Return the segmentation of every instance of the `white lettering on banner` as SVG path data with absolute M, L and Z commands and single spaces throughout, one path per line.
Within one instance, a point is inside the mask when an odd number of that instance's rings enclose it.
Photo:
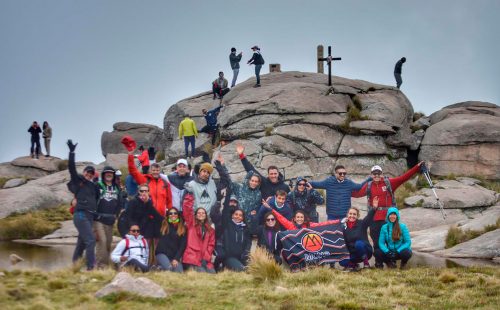
M 304 254 L 304 258 L 306 262 L 312 262 L 320 260 L 327 256 L 331 255 L 332 254 L 328 251 L 324 251 L 322 252 L 317 252 L 312 254 L 308 253 Z

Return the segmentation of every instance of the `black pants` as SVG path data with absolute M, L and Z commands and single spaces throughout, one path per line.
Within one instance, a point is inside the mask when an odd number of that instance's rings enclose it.
M 214 145 L 217 137 L 218 125 L 206 125 L 199 131 L 202 132 L 206 133 L 213 136 L 212 137 L 211 143 Z
M 382 227 L 385 223 L 385 221 L 372 221 L 372 222 L 370 226 L 370 236 L 373 242 L 373 247 L 375 251 L 380 248 L 379 247 L 379 241 L 380 231 Z M 375 254 L 375 264 L 379 266 L 383 264 L 383 260 L 378 258 Z
M 128 261 L 124 266 L 133 266 L 136 271 L 147 272 L 149 271 L 149 266 L 146 265 L 142 263 L 136 259 L 132 259 Z
M 396 253 L 395 259 L 393 259 L 387 254 L 383 253 L 381 249 L 376 249 L 374 254 L 375 254 L 376 261 L 377 260 L 382 261 L 388 265 L 389 266 L 394 266 L 397 260 L 401 260 L 401 265 L 404 266 L 408 262 L 412 255 L 412 251 L 408 249 Z
M 222 88 L 218 86 L 213 85 L 212 91 L 215 99 L 216 94 L 220 99 L 222 99 L 224 95 L 228 93 L 231 90 L 228 88 Z
M 31 147 L 30 149 L 31 155 L 35 155 L 38 159 L 38 157 L 40 153 L 41 146 L 40 143 L 40 139 L 31 138 Z

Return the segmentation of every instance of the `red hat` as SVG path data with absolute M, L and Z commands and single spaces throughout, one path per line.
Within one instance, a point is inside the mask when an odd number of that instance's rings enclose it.
M 121 142 L 129 152 L 133 151 L 135 150 L 137 145 L 136 144 L 135 140 L 130 136 L 126 135 L 121 140 Z

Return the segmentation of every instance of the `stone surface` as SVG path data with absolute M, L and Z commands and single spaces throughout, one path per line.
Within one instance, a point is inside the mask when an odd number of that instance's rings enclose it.
M 32 168 L 42 170 L 51 173 L 59 171 L 59 165 L 63 160 L 56 157 L 41 157 L 37 160 L 32 158 L 29 156 L 20 157 L 15 159 L 10 163 L 13 165 L 19 167 Z
M 342 141 L 338 150 L 338 155 L 378 155 L 389 154 L 389 150 L 385 144 L 383 138 L 379 136 L 361 136 L 345 135 Z
M 103 156 L 105 156 L 109 153 L 115 154 L 124 153 L 128 153 L 121 143 L 121 140 L 124 135 L 129 135 L 135 139 L 138 148 L 141 144 L 146 148 L 153 146 L 157 151 L 164 150 L 166 144 L 166 138 L 163 130 L 157 126 L 145 124 L 122 122 L 118 122 L 113 125 L 113 132 L 104 131 L 101 137 L 101 147 Z
M 349 126 L 354 129 L 364 130 L 368 130 L 378 134 L 393 134 L 397 132 L 391 127 L 392 126 L 387 125 L 381 121 L 369 120 L 363 120 L 361 121 L 354 121 L 350 122 Z
M 34 179 L 45 176 L 50 172 L 39 169 L 30 167 L 24 167 L 12 165 L 10 162 L 0 163 L 0 177 L 9 178 L 21 178 Z
M 413 122 L 411 126 L 413 130 L 424 130 L 431 126 L 430 119 L 429 117 L 420 117 L 419 119 Z
M 484 230 L 485 227 L 491 225 L 496 225 L 497 220 L 500 218 L 500 205 L 495 206 L 491 207 L 482 212 L 473 219 L 469 221 L 462 225 L 458 225 L 458 229 L 459 228 L 465 231 L 466 230 L 472 230 L 479 231 Z
M 478 237 L 457 245 L 453 247 L 448 249 L 435 252 L 433 253 L 446 257 L 467 257 L 474 258 L 491 259 L 500 256 L 500 229 L 496 229 L 496 230 L 486 233 Z
M 95 293 L 95 297 L 100 298 L 106 296 L 110 294 L 121 292 L 126 292 L 130 293 L 135 294 L 142 297 L 159 298 L 166 298 L 167 294 L 163 288 L 149 279 L 143 277 L 135 278 L 128 273 L 124 272 L 119 272 L 111 282 L 107 285 Z
M 478 185 L 469 186 L 454 180 L 446 180 L 435 183 L 435 190 L 437 195 L 445 208 L 450 209 L 461 209 L 481 207 L 488 207 L 493 205 L 497 202 L 497 197 L 495 192 L 484 188 Z M 440 208 L 431 189 L 423 189 L 418 192 L 424 196 L 422 206 L 425 208 Z
M 26 179 L 22 178 L 14 178 L 16 179 L 11 179 L 6 182 L 3 187 L 3 189 L 11 188 L 20 186 L 26 183 L 27 182 Z
M 412 250 L 423 252 L 432 252 L 445 249 L 445 242 L 448 232 L 450 225 L 442 225 L 423 230 L 411 232 L 411 240 L 412 244 L 411 246 Z
M 438 209 L 416 208 L 406 208 L 399 211 L 403 222 L 407 225 L 410 232 L 424 230 L 437 226 L 448 225 L 454 224 L 461 221 L 466 221 L 470 218 L 461 210 L 457 209 L 449 209 L 445 210 L 446 215 L 446 219 L 443 219 L 441 213 Z
M 116 169 L 120 169 L 122 167 L 127 167 L 128 165 L 128 154 L 115 154 L 109 153 L 106 155 L 106 159 L 102 164 L 102 166 L 110 166 L 114 168 L 116 171 Z
M 48 208 L 58 205 L 63 202 L 59 197 L 48 188 L 39 186 L 34 186 L 29 184 L 14 188 L 0 190 L 0 218 L 4 218 L 14 212 L 25 212 L 27 211 Z
M 41 238 L 44 239 L 56 239 L 63 238 L 78 237 L 78 232 L 72 220 L 68 220 L 61 223 L 61 228 L 60 228 L 52 233 Z

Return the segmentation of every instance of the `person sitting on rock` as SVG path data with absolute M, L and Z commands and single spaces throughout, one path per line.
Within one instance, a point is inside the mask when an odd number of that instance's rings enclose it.
M 161 270 L 164 270 L 176 272 L 183 272 L 182 262 L 181 261 L 186 247 L 187 237 L 187 230 L 183 220 L 180 216 L 179 211 L 174 207 L 168 211 L 167 216 L 162 223 L 161 232 L 162 235 L 158 243 L 156 251 L 156 261 Z
M 186 159 L 181 158 L 177 160 L 176 165 L 174 168 L 175 170 L 170 174 L 168 176 L 164 174 L 160 174 L 160 177 L 169 183 L 172 195 L 172 207 L 182 213 L 182 198 L 184 194 L 185 190 L 185 184 L 193 180 L 193 176 L 190 175 L 189 165 Z
M 217 131 L 218 127 L 217 118 L 221 108 L 223 107 L 222 104 L 217 107 L 211 110 L 209 110 L 203 109 L 202 112 L 205 118 L 206 122 L 206 125 L 198 132 L 203 132 L 209 134 L 207 135 L 212 136 L 212 144 L 215 144 L 215 142 L 217 135 Z
M 287 196 L 287 201 L 291 208 L 294 213 L 299 210 L 303 210 L 311 222 L 317 223 L 319 220 L 319 216 L 316 210 L 316 205 L 324 203 L 324 199 L 319 192 L 314 189 L 307 183 L 307 179 L 298 176 L 295 187 Z
M 343 219 L 351 205 L 351 196 L 353 192 L 359 190 L 369 179 L 365 180 L 362 184 L 358 184 L 349 179 L 345 179 L 347 174 L 346 169 L 343 165 L 337 165 L 334 170 L 336 176 L 331 176 L 321 181 L 311 181 L 308 186 L 315 188 L 326 190 L 326 211 L 328 220 Z
M 378 207 L 375 212 L 373 220 L 370 225 L 370 236 L 373 241 L 375 250 L 378 249 L 378 240 L 381 228 L 385 223 L 387 212 L 390 207 L 395 207 L 396 203 L 394 193 L 396 189 L 415 175 L 420 170 L 420 166 L 425 162 L 420 162 L 402 175 L 397 177 L 392 178 L 384 177 L 382 169 L 379 165 L 376 165 L 371 168 L 371 176 L 372 180 L 367 182 L 360 190 L 352 193 L 352 197 L 360 197 L 367 196 L 368 206 L 372 206 L 374 197 L 378 197 Z M 383 262 L 376 256 L 375 267 L 379 268 L 383 268 Z
M 149 257 L 149 250 L 147 241 L 140 233 L 139 225 L 133 223 L 130 227 L 129 232 L 117 245 L 111 254 L 111 260 L 118 265 L 119 270 L 120 269 L 127 266 L 130 266 L 139 271 L 145 272 L 149 271 L 148 261 Z
M 381 228 L 378 243 L 378 249 L 375 249 L 375 256 L 380 261 L 384 261 L 389 268 L 396 268 L 396 261 L 401 260 L 400 268 L 404 269 L 412 255 L 411 246 L 411 240 L 408 228 L 404 223 L 400 222 L 400 217 L 399 210 L 395 207 L 391 207 L 387 212 L 386 224 Z M 373 200 L 374 207 L 377 207 L 377 202 L 379 201 Z
M 357 264 L 363 262 L 363 268 L 370 268 L 369 260 L 373 254 L 373 249 L 368 240 L 367 234 L 367 230 L 373 219 L 373 216 L 375 212 L 375 207 L 370 208 L 367 215 L 361 220 L 359 219 L 360 215 L 359 209 L 355 207 L 351 207 L 348 211 L 346 218 L 341 221 L 344 223 L 344 230 L 343 232 L 345 243 L 349 251 L 350 258 L 345 260 L 340 261 L 340 265 L 349 270 L 353 270 L 357 269 Z
M 214 101 L 217 97 L 221 100 L 230 90 L 228 87 L 228 83 L 227 79 L 224 78 L 224 74 L 221 70 L 219 73 L 219 77 L 212 82 L 212 87 L 213 97 Z
M 256 168 L 249 162 L 244 153 L 245 149 L 243 145 L 237 145 L 236 148 L 237 153 L 246 171 L 248 172 L 252 171 L 261 177 L 261 190 L 262 198 L 266 200 L 270 197 L 274 196 L 277 191 L 280 190 L 284 191 L 287 193 L 291 191 L 287 184 L 285 184 L 283 175 L 279 171 L 277 167 L 272 165 L 267 168 L 268 173 L 268 177 L 264 178 Z
M 270 211 L 269 209 L 275 210 L 285 218 L 290 221 L 292 221 L 293 213 L 289 205 L 287 204 L 286 199 L 287 193 L 282 190 L 278 190 L 275 196 L 271 197 L 266 200 L 262 198 L 262 205 L 259 210 L 258 215 L 259 223 L 263 224 L 264 216 L 265 214 Z
M 140 155 L 136 155 L 133 157 L 136 157 L 139 161 L 141 165 L 143 174 L 147 174 L 149 171 L 150 165 L 149 154 L 147 149 L 146 151 L 142 145 L 139 147 L 139 151 L 142 153 Z

